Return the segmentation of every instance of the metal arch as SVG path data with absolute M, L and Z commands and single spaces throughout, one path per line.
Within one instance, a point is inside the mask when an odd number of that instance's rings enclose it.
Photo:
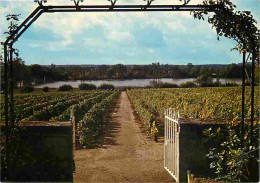
M 213 12 L 217 9 L 222 7 L 222 4 L 216 5 L 186 5 L 188 4 L 180 5 L 152 5 L 149 3 L 146 5 L 115 5 L 116 0 L 112 2 L 115 2 L 110 5 L 80 5 L 70 6 L 71 5 L 64 6 L 45 6 L 41 3 L 18 27 L 6 40 L 4 43 L 4 52 L 5 74 L 4 72 L 5 78 L 5 113 L 9 115 L 9 111 L 12 115 L 14 113 L 13 104 L 13 83 L 12 85 L 13 80 L 12 78 L 13 68 L 11 63 L 13 62 L 12 55 L 13 54 L 12 50 L 12 46 L 27 29 L 44 13 L 67 12 L 149 12 L 164 12 L 187 11 L 196 11 L 205 10 L 209 12 Z M 9 120 L 8 115 L 6 115 L 5 122 L 6 126 L 8 126 L 8 122 Z M 11 117 L 11 123 L 15 123 L 13 117 Z M 10 60 L 6 59 L 10 52 Z M 9 94 L 8 93 L 9 85 L 11 85 Z M 10 70 L 10 73 L 7 72 Z M 9 99 L 9 95 L 10 93 L 10 97 Z
M 32 22 L 32 20 L 39 11 L 42 10 L 42 6 L 38 6 L 27 18 L 23 21 L 13 33 L 14 34 L 12 34 L 8 37 L 4 43 L 6 45 L 10 44 L 10 41 L 14 43 L 17 39 L 14 37 L 18 37 L 16 35 L 18 34 L 21 29 L 25 28 L 27 29 L 32 23 L 29 25 L 28 22 Z
M 11 65 L 12 61 L 12 51 L 10 54 L 10 59 L 8 62 L 7 56 L 9 55 L 8 46 L 10 51 L 12 50 L 12 46 L 19 38 L 33 23 L 35 21 L 44 13 L 67 12 L 149 12 L 147 11 L 156 12 L 164 12 L 187 11 L 197 11 L 204 10 L 210 12 L 214 12 L 215 10 L 223 7 L 223 4 L 213 5 L 188 5 L 188 3 L 184 3 L 183 5 L 151 5 L 151 3 L 147 3 L 146 5 L 115 5 L 116 1 L 111 1 L 111 5 L 81 5 L 69 6 L 71 5 L 63 6 L 43 6 L 42 3 L 25 19 L 12 35 L 9 36 L 4 43 L 4 52 L 5 74 L 5 110 L 6 114 L 9 114 L 9 104 L 10 106 L 10 112 L 13 113 L 13 106 L 12 108 L 13 98 L 12 76 L 13 69 Z M 11 80 L 10 95 L 10 102 L 9 99 L 8 92 L 9 78 L 8 69 L 10 63 L 10 75 Z M 253 108 L 253 100 L 254 91 L 253 87 L 252 88 L 251 96 L 252 100 L 251 107 Z M 8 115 L 6 115 L 6 124 L 8 127 L 8 119 L 9 121 Z M 254 112 L 253 110 L 252 113 L 251 120 L 253 120 Z M 252 86 L 254 85 L 254 80 L 252 77 Z M 255 57 L 254 55 L 252 61 L 254 62 Z M 254 65 L 252 62 L 252 67 L 254 67 Z
M 115 3 L 111 3 L 111 5 L 96 5 L 82 6 L 78 5 L 72 6 L 43 6 L 42 3 L 24 20 L 14 33 L 9 36 L 4 43 L 4 66 L 5 70 L 4 75 L 5 87 L 4 85 L 5 95 L 5 124 L 8 128 L 9 115 L 9 111 L 11 115 L 10 119 L 12 124 L 14 123 L 14 119 L 12 115 L 14 114 L 13 99 L 13 75 L 12 58 L 13 50 L 12 46 L 27 29 L 44 13 L 67 12 L 164 12 L 187 11 L 198 11 L 203 10 L 209 12 L 213 12 L 219 8 L 223 8 L 223 4 L 213 5 L 188 5 L 189 0 L 185 0 L 183 5 L 153 5 L 149 4 L 143 5 L 115 5 Z M 252 74 L 252 78 L 251 101 L 251 109 L 254 109 L 254 74 Z M 252 65 L 252 73 L 254 72 L 254 64 L 256 57 L 256 50 L 253 54 Z M 253 124 L 254 116 L 254 110 L 251 110 L 251 124 Z M 7 127 L 6 136 L 6 142 L 8 145 L 8 129 Z M 253 129 L 253 126 L 251 126 L 251 133 Z M 251 137 L 251 144 L 252 142 L 252 135 Z M 10 88 L 10 94 L 8 92 Z M 242 100 L 242 106 L 244 103 Z M 6 58 L 9 56 L 10 59 Z M 10 71 L 10 73 L 7 72 Z M 244 111 L 241 112 L 244 113 Z
M 218 7 L 220 7 L 220 5 L 148 5 L 112 5 L 114 6 L 106 5 L 101 5 L 99 6 L 76 6 L 78 7 L 72 6 L 45 6 L 48 10 L 45 12 L 125 12 L 154 11 L 194 11 L 205 10 L 209 12 L 214 12 L 214 10 Z
M 221 7 L 221 5 L 148 5 L 150 6 L 144 5 L 101 5 L 75 6 L 71 6 L 67 5 L 69 6 L 38 6 L 28 17 L 17 29 L 4 43 L 4 44 L 8 44 L 13 43 L 18 40 L 18 39 L 26 30 L 31 24 L 39 18 L 42 13 L 68 12 L 136 12 L 157 11 L 163 12 L 166 11 L 196 11 L 205 10 L 209 12 L 214 12 L 216 9 Z

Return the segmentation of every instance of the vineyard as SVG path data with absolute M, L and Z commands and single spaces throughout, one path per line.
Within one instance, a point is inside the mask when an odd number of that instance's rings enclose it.
M 128 95 L 132 102 L 139 117 L 143 122 L 148 131 L 154 121 L 158 122 L 163 120 L 164 114 L 166 108 L 171 107 L 178 109 L 180 113 L 181 118 L 192 119 L 198 119 L 202 121 L 223 121 L 227 122 L 232 120 L 235 118 L 240 118 L 241 112 L 241 87 L 227 87 L 223 88 L 220 87 L 216 88 L 186 88 L 164 89 L 142 89 L 128 90 Z M 246 90 L 246 100 L 245 114 L 246 118 L 250 118 L 250 89 L 249 86 Z M 260 91 L 256 90 L 255 99 L 255 118 L 259 118 L 259 92 Z
M 165 109 L 171 107 L 178 109 L 180 113 L 181 118 L 190 119 L 198 119 L 204 121 L 230 121 L 236 118 L 241 118 L 241 91 L 240 87 L 227 87 L 223 88 L 219 87 L 217 88 L 186 88 L 164 89 L 140 89 L 128 90 L 127 93 L 139 117 L 143 122 L 147 130 L 150 130 L 153 122 L 159 123 L 163 121 Z M 19 94 L 15 95 L 14 104 L 15 120 L 20 122 L 35 121 L 69 121 L 70 117 L 71 109 L 74 108 L 75 120 L 80 136 L 80 142 L 82 145 L 90 142 L 99 130 L 107 110 L 113 105 L 113 102 L 120 92 L 104 90 L 93 90 L 91 91 L 49 92 L 45 93 Z M 245 111 L 246 119 L 250 117 L 250 87 L 246 88 L 246 104 Z M 256 89 L 255 100 L 255 118 L 259 118 L 259 91 Z M 4 122 L 5 115 L 3 95 L 1 97 L 1 112 L 1 122 Z
M 14 102 L 15 120 L 21 122 L 35 122 L 39 121 L 58 122 L 56 121 L 62 122 L 69 121 L 71 117 L 71 110 L 74 109 L 75 123 L 79 131 L 80 139 L 85 139 L 80 141 L 81 145 L 84 146 L 92 142 L 92 141 L 99 132 L 99 128 L 103 126 L 103 122 L 110 107 L 115 104 L 114 102 L 119 93 L 118 91 L 98 90 L 93 90 L 91 91 L 83 91 L 61 92 L 36 93 L 34 94 L 19 94 L 15 95 Z M 3 123 L 5 118 L 4 103 L 3 96 L 1 99 L 1 122 Z M 92 136 L 92 139 L 87 137 Z
M 117 162 L 119 167 L 123 165 L 122 170 L 126 166 L 121 163 L 121 158 L 128 162 L 139 162 L 136 164 L 130 164 L 127 170 L 131 169 L 134 165 L 137 170 L 140 166 L 140 161 L 143 166 L 139 169 L 144 169 L 149 167 L 150 162 L 146 158 L 142 158 L 135 152 L 146 152 L 147 156 L 152 156 L 151 152 L 157 156 L 154 152 L 163 155 L 163 148 L 162 143 L 158 143 L 154 146 L 154 142 L 150 140 L 143 144 L 143 135 L 135 122 L 134 113 L 143 124 L 147 131 L 151 132 L 151 136 L 156 137 L 159 133 L 158 139 L 154 138 L 155 142 L 161 142 L 161 138 L 164 134 L 164 123 L 165 111 L 168 107 L 172 107 L 178 110 L 182 120 L 186 120 L 190 122 L 194 122 L 192 130 L 197 130 L 195 123 L 224 122 L 230 122 L 241 118 L 241 87 L 212 88 L 180 88 L 164 89 L 160 88 L 154 89 L 131 89 L 126 92 L 122 92 L 113 90 L 96 90 L 84 91 L 76 90 L 63 92 L 59 91 L 55 91 L 26 94 L 16 94 L 14 99 L 14 117 L 17 122 L 26 124 L 26 122 L 35 123 L 44 121 L 50 123 L 61 122 L 58 124 L 66 124 L 74 116 L 76 128 L 75 136 L 76 142 L 76 148 L 87 148 L 88 153 L 84 150 L 75 152 L 77 171 L 76 180 L 82 176 L 84 180 L 92 177 L 88 174 L 94 169 L 91 165 L 96 163 L 101 164 L 112 164 Z M 138 177 L 149 177 L 151 171 L 158 170 L 153 178 L 161 179 L 167 179 L 167 173 L 161 177 L 163 170 L 159 168 L 153 168 L 152 165 L 148 175 L 135 175 Z M 245 112 L 246 122 L 250 117 L 250 88 L 246 87 L 246 103 Z M 255 100 L 255 119 L 259 118 L 259 91 L 256 89 Z M 1 123 L 4 123 L 5 118 L 4 103 L 3 96 L 1 96 Z M 99 173 L 101 178 L 105 172 L 96 169 L 94 178 Z M 192 144 L 198 141 L 188 141 L 186 148 L 193 147 Z M 189 135 L 183 133 L 181 142 L 184 143 L 184 138 L 189 139 Z M 60 161 L 53 161 L 55 165 L 53 169 L 57 170 Z M 156 160 L 158 157 L 153 157 L 154 166 L 159 166 Z M 22 160 L 27 163 L 31 161 L 25 159 L 29 156 L 24 155 Z M 37 154 L 37 148 L 32 147 L 32 154 Z M 61 140 L 58 144 L 64 143 L 71 140 Z M 124 171 L 129 173 L 129 177 L 132 178 L 132 171 Z M 57 133 L 57 128 L 53 134 L 49 130 L 50 136 Z M 36 140 L 36 144 L 40 143 L 40 138 Z M 198 134 L 197 138 L 205 138 Z M 230 154 L 231 160 L 236 159 Z M 237 136 L 231 135 L 230 137 L 238 138 Z M 95 148 L 102 144 L 102 148 Z M 117 104 L 117 109 L 114 113 L 114 109 Z M 201 153 L 203 158 L 205 158 L 205 154 Z M 204 145 L 197 149 L 203 149 Z M 195 157 L 195 149 L 192 156 Z M 49 153 L 45 158 L 49 159 Z M 86 170 L 85 164 L 89 165 Z M 215 129 L 221 131 L 220 127 Z M 50 154 L 54 153 L 52 148 Z M 48 145 L 52 143 L 48 140 Z M 20 168 L 21 171 L 26 168 Z M 224 133 L 225 129 L 221 128 Z M 254 131 L 258 131 L 256 127 Z M 189 134 L 193 133 L 189 130 Z M 189 158 L 189 150 L 187 154 Z M 111 119 L 109 123 L 106 122 Z M 107 147 L 109 151 L 105 150 Z

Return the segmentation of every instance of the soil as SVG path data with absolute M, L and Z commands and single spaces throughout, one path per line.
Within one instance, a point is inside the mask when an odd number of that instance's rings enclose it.
M 140 125 L 134 116 L 132 107 L 128 98 L 126 92 L 122 92 L 119 99 L 116 109 L 112 116 L 112 120 L 108 123 L 106 132 L 104 136 L 104 141 L 102 146 L 98 148 L 77 150 L 74 156 L 76 167 L 74 178 L 74 182 L 88 182 L 92 183 L 109 182 L 113 183 L 118 182 L 141 183 L 154 182 L 158 183 L 167 182 L 173 182 L 173 180 L 169 174 L 164 170 L 163 155 L 164 148 L 162 140 L 158 143 L 154 142 L 147 134 L 142 132 Z

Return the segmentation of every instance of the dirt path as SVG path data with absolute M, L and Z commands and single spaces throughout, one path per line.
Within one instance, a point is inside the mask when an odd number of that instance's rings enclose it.
M 119 101 L 117 108 L 113 116 L 113 120 L 109 124 L 107 133 L 105 136 L 103 147 L 95 149 L 77 150 L 75 154 L 76 171 L 74 177 L 74 182 L 87 182 L 91 183 L 104 182 L 131 182 L 141 183 L 154 182 L 172 182 L 173 180 L 166 172 L 163 167 L 163 143 L 156 143 L 152 141 L 143 134 L 135 121 L 132 108 L 126 92 L 122 92 Z

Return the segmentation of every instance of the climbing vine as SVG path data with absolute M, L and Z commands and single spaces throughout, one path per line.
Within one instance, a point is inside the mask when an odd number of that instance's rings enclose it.
M 230 39 L 234 39 L 238 43 L 235 48 L 236 50 L 249 52 L 252 53 L 254 51 L 258 52 L 260 42 L 260 32 L 256 26 L 257 22 L 254 18 L 250 11 L 240 11 L 236 10 L 236 6 L 229 0 L 225 0 L 220 1 L 216 0 L 204 0 L 202 5 L 220 5 L 220 8 L 216 8 L 214 13 L 212 16 L 208 16 L 208 21 L 216 31 L 218 40 L 220 36 L 224 36 Z M 200 19 L 204 20 L 204 16 L 209 14 L 206 10 L 199 11 L 193 12 L 194 18 Z
M 259 156 L 258 158 L 259 150 L 259 123 L 257 121 L 253 124 L 254 128 L 252 136 L 254 140 L 253 142 L 249 142 L 250 130 L 250 126 L 246 123 L 246 131 L 243 137 L 244 143 L 241 142 L 240 120 L 237 115 L 231 123 L 222 128 L 215 130 L 209 129 L 204 132 L 205 135 L 214 140 L 219 144 L 218 147 L 210 148 L 207 157 L 213 160 L 209 167 L 216 170 L 215 171 L 219 180 L 232 181 L 258 181 L 258 173 L 257 175 Z M 252 53 L 253 55 L 252 59 L 256 59 L 259 66 L 259 59 L 256 58 L 259 53 L 260 37 L 260 32 L 256 26 L 257 22 L 249 11 L 240 11 L 236 10 L 236 6 L 229 0 L 203 0 L 203 5 L 220 5 L 215 10 L 214 14 L 209 16 L 207 10 L 192 12 L 195 19 L 205 20 L 205 16 L 208 16 L 208 21 L 216 31 L 218 40 L 222 36 L 235 40 L 238 44 L 230 50 L 237 50 L 241 52 L 245 52 Z

